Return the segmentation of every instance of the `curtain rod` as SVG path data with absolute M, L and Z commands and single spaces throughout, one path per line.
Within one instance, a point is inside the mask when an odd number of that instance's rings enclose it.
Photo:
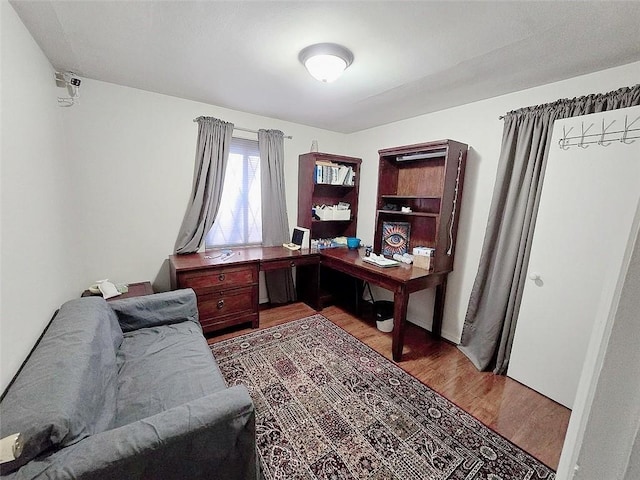
M 251 133 L 258 134 L 258 131 L 250 129 L 234 126 L 234 130 L 237 130 L 246 132 Z M 284 138 L 288 139 L 292 139 L 294 137 L 285 135 Z M 198 121 L 197 117 L 196 119 L 192 119 L 194 123 Z
M 234 125 L 234 130 L 237 130 L 251 133 L 258 134 L 258 131 L 250 129 L 239 127 L 235 127 Z M 284 138 L 288 139 L 292 139 L 294 137 L 290 136 L 284 135 Z

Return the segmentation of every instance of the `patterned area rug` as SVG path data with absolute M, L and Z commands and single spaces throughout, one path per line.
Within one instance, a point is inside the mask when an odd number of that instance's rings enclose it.
M 321 315 L 317 315 L 224 341 L 210 346 L 229 385 L 246 384 L 257 409 L 257 445 L 264 478 L 268 480 L 318 479 L 487 480 L 512 480 L 555 479 L 553 471 L 475 419 Z

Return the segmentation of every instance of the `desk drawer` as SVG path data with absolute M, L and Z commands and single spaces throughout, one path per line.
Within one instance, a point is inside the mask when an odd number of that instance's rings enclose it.
M 257 312 L 258 285 L 245 287 L 222 290 L 211 293 L 197 295 L 197 299 L 200 321 L 204 325 L 213 321 L 221 320 L 229 316 L 238 316 L 244 314 Z
M 284 259 L 261 261 L 261 270 L 264 271 L 274 270 L 299 266 L 310 265 L 318 265 L 320 261 L 318 256 L 302 256 L 298 257 L 291 257 Z
M 198 293 L 203 293 L 216 290 L 253 284 L 258 282 L 258 270 L 257 265 L 219 267 L 181 273 L 179 277 L 180 288 L 193 288 Z

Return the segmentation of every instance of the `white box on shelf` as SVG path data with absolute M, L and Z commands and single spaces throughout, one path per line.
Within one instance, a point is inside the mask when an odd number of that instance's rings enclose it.
M 417 246 L 413 248 L 413 255 L 421 255 L 430 256 L 428 257 L 434 256 L 435 252 L 434 248 L 425 247 L 421 246 Z
M 327 206 L 322 206 L 320 207 L 316 207 L 315 209 L 315 213 L 319 218 L 319 219 L 324 221 L 329 220 L 333 220 L 333 209 Z
M 340 209 L 335 206 L 328 206 L 324 205 L 315 207 L 315 213 L 319 218 L 319 219 L 324 221 L 329 220 L 350 220 L 351 216 L 351 209 Z
M 344 210 L 339 210 L 337 209 L 333 211 L 333 220 L 350 220 L 351 216 L 351 211 L 350 209 Z

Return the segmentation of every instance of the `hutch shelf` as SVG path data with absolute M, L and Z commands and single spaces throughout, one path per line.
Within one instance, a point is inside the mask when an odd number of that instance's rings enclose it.
M 299 155 L 299 162 L 298 183 L 299 187 L 298 198 L 298 225 L 309 229 L 311 239 L 323 239 L 344 236 L 355 236 L 357 225 L 358 199 L 361 159 L 357 158 L 326 153 L 314 152 Z M 348 219 L 332 220 L 320 220 L 315 218 L 312 212 L 314 207 L 324 205 L 329 206 L 336 205 L 341 202 L 349 204 L 350 214 Z
M 450 272 L 453 268 L 453 264 L 459 219 L 465 169 L 468 145 L 450 140 L 438 141 L 390 148 L 379 150 L 379 163 L 376 220 L 374 243 L 374 252 L 381 252 L 383 245 L 383 229 L 388 237 L 394 226 L 399 225 L 398 236 L 393 240 L 400 250 L 407 250 L 410 254 L 415 246 L 433 247 L 435 251 L 432 267 L 436 272 Z

